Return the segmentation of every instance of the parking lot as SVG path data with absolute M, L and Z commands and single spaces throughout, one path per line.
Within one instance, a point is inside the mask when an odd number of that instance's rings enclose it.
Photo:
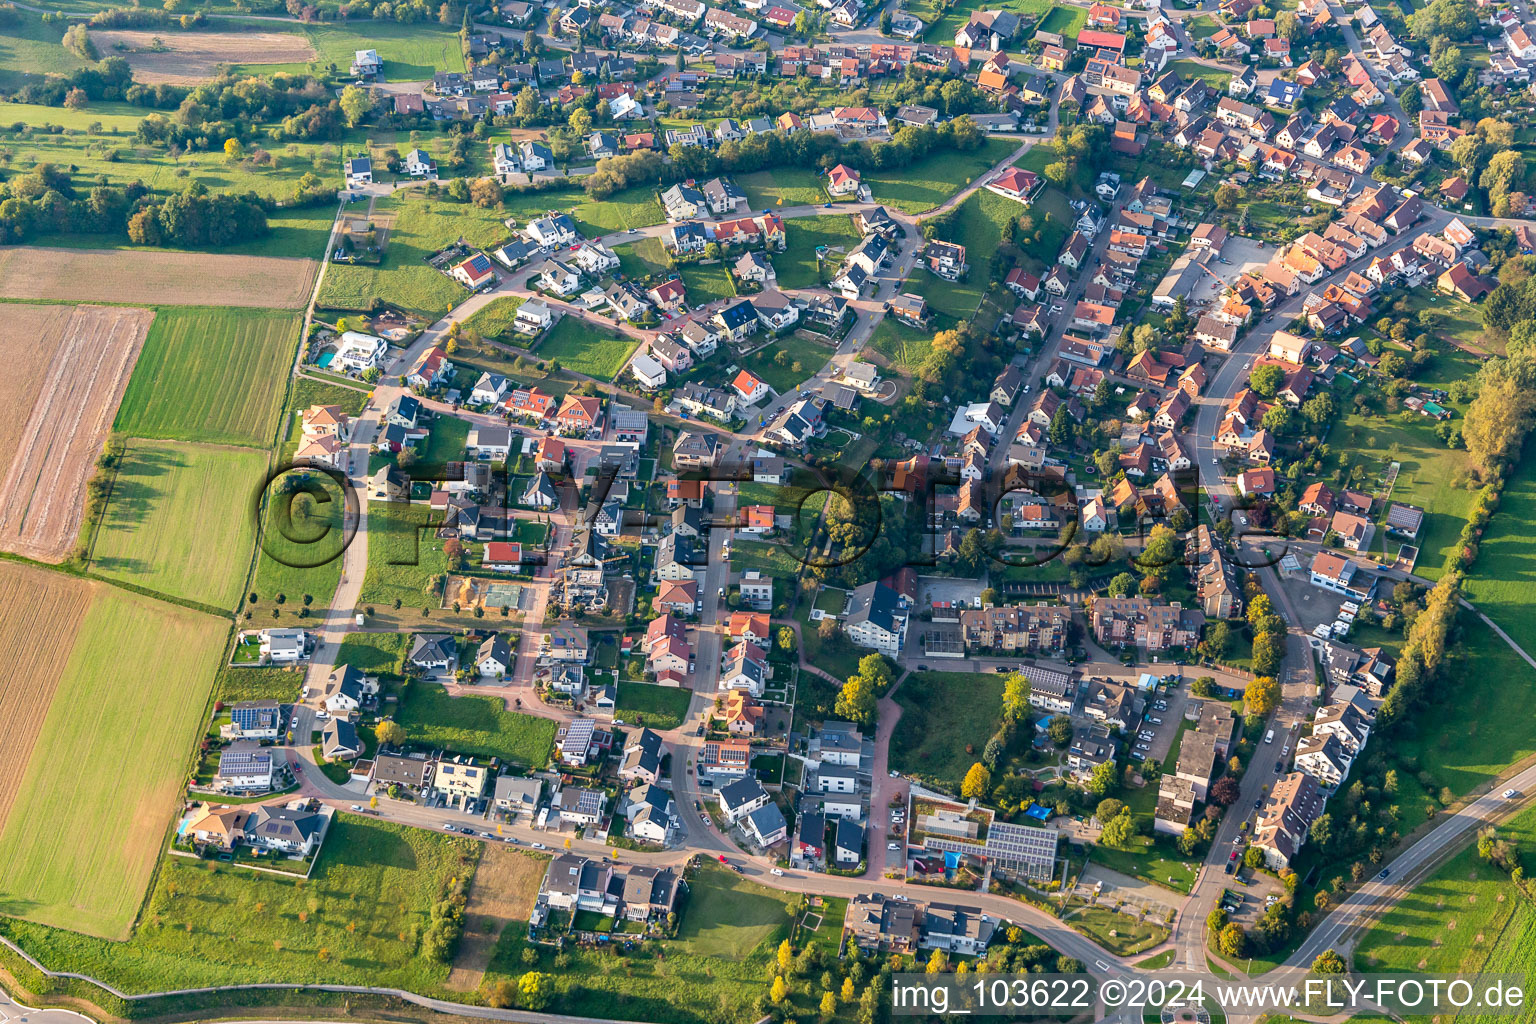
M 1279 898 L 1282 888 L 1277 880 L 1269 876 L 1246 869 L 1242 869 L 1232 876 L 1222 876 L 1227 882 L 1224 888 L 1221 905 L 1226 909 L 1231 920 L 1241 925 L 1245 930 L 1253 927 L 1271 903 Z
M 1300 621 L 1297 625 L 1309 634 L 1318 624 L 1333 622 L 1337 617 L 1342 603 L 1347 599 L 1342 595 L 1312 585 L 1308 576 L 1304 572 L 1297 575 L 1281 574 L 1282 584 Z M 1303 566 L 1309 563 L 1310 558 L 1302 555 Z
M 1256 240 L 1231 235 L 1227 240 L 1218 259 L 1209 264 L 1210 275 L 1203 276 L 1193 289 L 1190 296 L 1191 305 L 1207 305 L 1212 303 L 1240 276 L 1248 270 L 1255 270 L 1267 264 L 1274 251 L 1268 247 L 1260 248 L 1261 243 Z

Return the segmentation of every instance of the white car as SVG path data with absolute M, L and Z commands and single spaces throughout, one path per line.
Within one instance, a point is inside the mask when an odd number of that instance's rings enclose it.
M 771 870 L 771 874 L 775 876 L 782 877 L 786 873 L 781 869 L 776 867 Z
M 1519 795 L 1515 789 L 1506 789 L 1502 795 L 1504 799 L 1512 799 Z
M 543 850 L 547 848 L 544 844 L 536 842 L 530 844 L 533 849 Z
M 359 812 L 363 810 L 361 805 L 354 804 L 350 806 L 350 810 L 355 812 Z
M 901 847 L 899 843 L 895 842 L 889 842 L 887 848 L 891 851 L 899 851 Z

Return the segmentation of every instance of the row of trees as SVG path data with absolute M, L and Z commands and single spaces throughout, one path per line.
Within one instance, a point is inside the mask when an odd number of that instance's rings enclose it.
M 215 246 L 262 237 L 268 232 L 266 209 L 269 201 L 252 193 L 212 194 L 202 182 L 190 182 L 181 192 L 156 201 L 143 183 L 135 182 L 119 189 L 99 184 L 80 196 L 68 174 L 51 165 L 45 163 L 0 187 L 0 244 L 18 244 L 37 234 L 55 233 L 126 234 L 133 243 L 150 245 Z

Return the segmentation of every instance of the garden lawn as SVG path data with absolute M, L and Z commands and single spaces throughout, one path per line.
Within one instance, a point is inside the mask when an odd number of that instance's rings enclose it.
M 340 579 L 342 550 L 346 539 L 344 520 L 346 496 L 331 476 L 299 467 L 287 470 L 268 487 L 252 592 L 258 597 L 248 608 L 261 616 L 264 624 L 274 609 L 291 612 L 302 606 L 302 597 L 311 597 L 315 611 L 328 608 Z M 290 463 L 297 443 L 285 443 L 279 454 L 280 463 Z M 281 609 L 276 602 L 278 594 L 286 598 Z
M 1078 33 L 1086 26 L 1087 10 L 1081 7 L 1057 5 L 1039 23 L 1037 31 L 1042 31 L 1060 34 L 1075 43 Z
M 689 306 L 695 307 L 719 300 L 736 297 L 735 286 L 723 263 L 708 264 L 684 263 L 678 269 L 686 289 L 686 301 Z
M 353 666 L 368 675 L 403 676 L 403 665 L 410 637 L 403 633 L 367 633 L 351 632 L 344 638 L 337 651 L 336 664 Z
M 1213 87 L 1224 93 L 1227 89 L 1232 76 L 1230 72 L 1222 71 L 1192 60 L 1185 59 L 1170 62 L 1164 70 L 1176 71 L 1185 82 L 1195 79 L 1203 80 Z
M 93 543 L 91 568 L 99 574 L 172 596 L 231 611 L 238 607 L 255 540 L 254 504 L 263 480 L 268 456 L 249 449 L 136 440 L 131 441 L 114 483 L 106 513 Z
M 614 251 L 620 261 L 620 271 L 628 277 L 638 280 L 669 271 L 669 258 L 660 239 L 647 237 L 638 241 L 615 246 Z
M 731 544 L 731 568 L 733 572 L 754 568 L 761 570 L 763 574 L 781 578 L 798 576 L 802 568 L 802 563 L 793 552 L 775 542 L 765 541 L 733 540 Z
M 917 370 L 932 351 L 932 339 L 937 332 L 954 327 L 953 319 L 940 315 L 931 316 L 928 328 L 919 328 L 911 326 L 888 314 L 881 320 L 870 341 L 871 346 L 888 360 L 892 368 L 909 377 Z
M 407 729 L 411 743 L 485 757 L 499 757 L 510 763 L 541 769 L 548 763 L 556 729 L 554 720 L 505 710 L 505 699 L 499 696 L 450 696 L 442 685 L 417 681 L 406 684 L 395 718 Z
M 825 203 L 827 199 L 822 175 L 811 169 L 784 167 L 754 172 L 736 176 L 736 183 L 746 192 L 748 205 L 753 213 L 782 206 L 793 206 Z
M 272 443 L 298 339 L 300 320 L 296 313 L 252 309 L 173 307 L 158 310 L 120 405 L 113 430 L 132 436 L 267 447 Z
M 523 300 L 520 296 L 495 299 L 462 322 L 463 327 L 474 331 L 484 338 L 498 338 L 511 334 L 514 320 Z
M 447 573 L 447 562 L 433 525 L 440 517 L 424 506 L 412 506 L 394 502 L 370 502 L 368 509 L 368 567 L 359 600 L 362 605 L 391 605 L 397 598 L 405 608 L 439 607 L 440 595 L 429 592 L 429 583 L 434 575 Z
M 972 182 L 982 173 L 1002 161 L 1019 147 L 1019 141 L 988 138 L 981 147 L 967 152 L 937 151 L 906 168 L 869 171 L 862 175 L 862 181 L 871 188 L 875 201 L 889 205 L 908 213 L 919 213 L 938 206 Z
M 548 1011 L 595 1018 L 660 1021 L 669 1024 L 751 1024 L 762 1016 L 753 1004 L 766 989 L 765 971 L 779 942 L 790 935 L 791 919 L 785 911 L 787 895 L 746 882 L 718 865 L 706 863 L 693 873 L 687 898 L 681 906 L 679 939 L 662 943 L 664 957 L 616 957 L 605 951 L 567 946 L 560 967 L 553 964 L 555 953 L 550 947 L 530 946 L 520 928 L 505 928 L 486 976 L 488 986 L 505 979 L 514 983 L 530 968 L 548 974 L 554 992 Z M 823 944 L 835 941 L 838 924 L 822 927 Z M 530 962 L 524 955 L 529 948 L 535 953 Z
M 508 233 L 501 220 L 508 215 L 504 209 L 482 209 L 471 204 L 402 194 L 378 201 L 375 213 L 395 211 L 396 215 L 382 259 L 376 266 L 333 264 L 327 268 L 319 299 L 320 306 L 346 310 L 367 310 L 375 299 L 384 299 L 407 310 L 433 317 L 443 314 L 467 297 L 467 289 L 426 262 L 429 256 L 463 237 L 470 246 L 490 247 L 505 239 Z
M 575 316 L 566 315 L 561 318 L 538 345 L 537 353 L 541 358 L 558 361 L 564 369 L 611 383 L 616 378 L 639 343 L 631 337 L 610 333 L 583 322 Z
M 440 413 L 431 422 L 429 435 L 424 444 L 418 448 L 420 463 L 429 466 L 439 466 L 451 462 L 461 462 L 465 461 L 468 436 L 472 427 L 469 421 L 450 414 Z
M 83 972 L 131 992 L 258 982 L 339 983 L 392 986 L 419 992 L 440 992 L 450 968 L 418 953 L 419 938 L 429 924 L 431 908 L 453 879 L 471 879 L 481 850 L 476 841 L 343 813 L 335 816 L 309 881 L 283 878 L 187 858 L 165 857 L 139 929 L 123 944 L 1 919 L 0 929 L 50 968 Z M 156 854 L 164 815 L 156 818 Z M 97 851 L 106 844 L 83 844 Z
M 228 636 L 228 621 L 102 585 L 86 613 L 38 737 L 0 842 L 0 904 L 8 915 L 88 935 L 122 940 L 134 921 L 160 855 L 168 823 L 184 782 L 194 741 L 204 728 L 215 671 Z M 42 949 L 30 945 L 30 952 L 49 960 Z M 188 913 L 205 913 L 203 908 L 188 905 Z M 69 935 L 68 943 L 84 942 L 80 935 Z
M 677 946 L 696 955 L 711 955 L 734 960 L 744 959 L 787 931 L 790 921 L 785 909 L 790 899 L 790 893 L 769 889 L 744 879 L 732 872 L 706 863 L 693 878 L 687 907 L 678 930 Z
M 828 251 L 825 265 L 829 275 L 835 272 L 846 253 L 858 245 L 861 238 L 850 215 L 829 214 L 785 220 L 786 248 L 784 252 L 771 254 L 778 285 L 785 289 L 810 288 L 823 283 L 816 253 L 818 247 L 827 247 Z
M 1371 490 L 1393 460 L 1401 464 L 1392 495 L 1393 500 L 1410 503 L 1426 510 L 1419 539 L 1420 551 L 1415 573 L 1436 580 L 1443 572 L 1446 558 L 1455 551 L 1464 521 L 1475 500 L 1475 491 L 1455 486 L 1455 482 L 1465 477 L 1469 464 L 1465 451 L 1448 449 L 1434 434 L 1435 422 L 1411 412 L 1387 416 L 1367 415 L 1352 412 L 1336 422 L 1327 439 L 1332 454 L 1324 468 L 1323 480 L 1334 481 L 1334 471 L 1343 464 L 1364 463 L 1369 470 L 1365 486 Z M 1373 543 L 1379 551 L 1380 540 Z
M 782 336 L 767 346 L 741 360 L 741 365 L 764 381 L 779 394 L 789 393 L 818 372 L 832 357 L 833 349 L 791 334 Z M 789 355 L 788 365 L 780 365 L 777 359 L 781 352 Z
M 683 688 L 622 681 L 618 685 L 618 695 L 615 714 L 629 723 L 646 726 L 655 729 L 671 729 L 680 726 L 687 716 L 692 692 Z
M 918 277 L 918 288 L 934 310 L 958 318 L 968 318 L 975 313 L 987 288 L 987 257 L 1001 243 L 1004 224 L 1025 212 L 1020 204 L 983 188 L 972 194 L 957 210 L 952 228 L 947 232 L 949 239 L 966 247 L 971 268 L 966 280 L 950 282 L 928 272 Z
M 996 729 L 1001 715 L 1004 676 L 990 672 L 912 672 L 894 693 L 894 698 L 904 711 L 890 740 L 890 767 L 919 778 L 928 779 L 957 794 L 962 780 Z M 966 746 L 970 744 L 977 753 L 966 754 Z

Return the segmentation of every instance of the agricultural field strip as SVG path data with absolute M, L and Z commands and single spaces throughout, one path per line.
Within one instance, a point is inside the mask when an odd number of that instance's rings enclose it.
M 194 85 L 214 77 L 221 67 L 236 63 L 252 65 L 306 63 L 316 59 L 317 53 L 307 38 L 299 34 L 262 32 L 242 33 L 205 32 L 189 33 L 98 29 L 89 34 L 102 56 L 121 56 L 128 61 L 137 83 Z
M 78 249 L 22 245 L 0 250 L 0 298 L 32 300 L 179 305 L 231 306 L 300 309 L 307 304 L 318 261 L 311 259 L 152 250 Z
M 168 817 L 183 786 L 189 748 L 204 723 L 215 670 L 228 636 L 229 621 L 101 584 L 95 589 L 25 771 L 0 842 L 0 899 L 15 917 L 112 939 L 126 939 L 160 858 Z M 5 614 L 16 615 L 17 605 L 6 604 Z
M 75 542 L 83 512 L 86 486 L 114 418 L 154 313 L 143 309 L 82 306 L 70 311 L 61 346 L 47 371 L 0 488 L 0 548 L 48 561 L 61 561 Z
M 74 645 L 73 640 L 90 604 L 92 593 L 100 585 L 52 575 L 43 570 L 18 562 L 0 562 L 0 651 L 8 668 L 0 682 L 0 735 L 6 738 L 0 750 L 0 836 L 4 833 L 7 816 L 17 796 L 27 763 Z

